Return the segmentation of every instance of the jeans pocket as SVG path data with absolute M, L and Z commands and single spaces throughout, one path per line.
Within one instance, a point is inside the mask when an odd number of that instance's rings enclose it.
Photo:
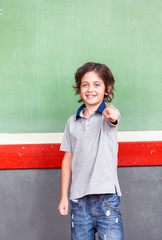
M 70 200 L 71 205 L 71 209 L 76 210 L 80 208 L 81 204 L 81 199 L 78 199 L 74 200 Z
M 116 194 L 110 194 L 106 195 L 106 196 L 104 200 L 104 204 L 109 208 L 120 215 L 121 215 L 120 210 L 120 199 L 118 195 Z

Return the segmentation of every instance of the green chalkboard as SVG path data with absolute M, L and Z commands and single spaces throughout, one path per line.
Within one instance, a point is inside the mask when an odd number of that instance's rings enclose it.
M 78 97 L 74 96 L 74 92 L 72 88 L 74 81 L 74 73 L 78 67 L 88 61 L 92 61 L 104 63 L 108 65 L 114 74 L 116 81 L 116 87 L 114 103 L 120 111 L 122 116 L 119 130 L 157 130 L 162 129 L 162 96 L 161 92 L 162 88 L 162 14 L 161 15 L 162 4 L 162 0 L 143 0 L 139 1 L 117 0 L 118 1 L 106 0 L 101 1 L 95 0 L 1 0 L 0 5 L 0 132 L 9 133 L 50 132 L 62 132 L 66 121 L 69 116 L 75 113 L 79 105 L 77 102 Z

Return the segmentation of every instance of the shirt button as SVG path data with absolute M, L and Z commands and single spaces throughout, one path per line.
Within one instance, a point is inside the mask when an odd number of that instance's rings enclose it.
M 86 128 L 87 130 L 91 128 L 89 127 L 88 125 Z

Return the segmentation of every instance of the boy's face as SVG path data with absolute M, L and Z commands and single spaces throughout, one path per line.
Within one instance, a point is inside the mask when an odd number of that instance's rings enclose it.
M 89 71 L 91 72 L 88 72 L 82 77 L 81 82 L 80 91 L 80 95 L 87 106 L 93 106 L 97 105 L 99 106 L 102 102 L 104 98 L 104 95 L 108 95 L 108 94 L 105 90 L 105 85 L 103 81 L 94 71 Z M 108 90 L 109 92 L 109 89 Z

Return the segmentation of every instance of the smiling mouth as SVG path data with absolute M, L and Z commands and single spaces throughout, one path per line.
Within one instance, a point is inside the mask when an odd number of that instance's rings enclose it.
M 92 98 L 96 97 L 96 95 L 86 95 L 87 98 Z

